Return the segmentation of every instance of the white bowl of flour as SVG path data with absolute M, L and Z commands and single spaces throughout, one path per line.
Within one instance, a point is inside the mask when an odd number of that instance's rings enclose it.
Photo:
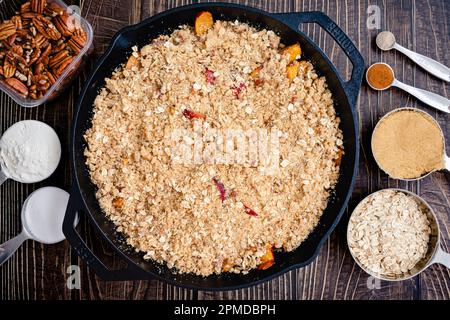
M 61 156 L 61 146 L 60 141 L 55 131 L 49 126 L 42 122 L 34 120 L 25 120 L 16 123 L 6 130 L 0 140 L 0 183 L 9 178 L 24 183 L 33 183 L 41 181 L 49 177 L 56 169 L 59 163 Z

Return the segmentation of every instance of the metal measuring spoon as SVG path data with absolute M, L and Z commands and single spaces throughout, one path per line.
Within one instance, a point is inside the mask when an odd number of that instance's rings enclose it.
M 30 194 L 23 204 L 21 214 L 22 228 L 22 232 L 17 236 L 0 245 L 0 265 L 7 261 L 12 255 L 21 245 L 25 241 L 31 239 L 46 244 L 51 244 L 59 242 L 66 239 L 62 231 L 62 226 L 69 198 L 69 194 L 65 191 L 59 188 L 53 187 L 45 187 L 37 190 Z M 78 221 L 76 219 L 75 225 Z
M 395 49 L 403 53 L 417 64 L 428 72 L 441 79 L 445 81 L 450 82 L 450 68 L 430 58 L 417 53 L 405 48 L 397 43 L 394 34 L 388 31 L 383 31 L 377 35 L 376 39 L 376 43 L 379 48 L 384 51 Z
M 42 122 L 34 120 L 24 120 L 15 123 L 6 130 L 1 137 L 0 142 L 0 185 L 8 179 L 11 179 L 23 183 L 34 183 L 42 181 L 48 178 L 56 169 L 59 163 L 61 156 L 61 144 L 58 136 L 52 127 Z M 8 169 L 8 164 L 2 156 L 2 151 L 1 149 L 7 139 L 15 139 L 18 133 L 17 131 L 23 128 L 25 125 L 32 129 L 39 127 L 39 130 L 45 130 L 45 134 L 47 134 L 47 141 L 40 141 L 42 140 L 35 141 L 42 149 L 43 147 L 53 145 L 57 152 L 58 159 L 53 166 L 46 168 L 47 172 L 41 172 L 41 177 L 37 177 L 32 179 L 26 179 L 20 176 L 24 172 L 19 172 L 19 175 L 15 174 Z
M 440 229 L 436 214 L 426 201 L 418 195 L 406 190 L 394 188 L 390 188 L 388 189 L 383 189 L 369 195 L 360 202 L 353 212 L 355 212 L 362 203 L 369 197 L 377 193 L 387 190 L 392 190 L 404 193 L 413 197 L 427 208 L 427 217 L 430 224 L 431 233 L 428 245 L 428 249 L 426 254 L 412 269 L 405 273 L 397 275 L 386 275 L 374 272 L 364 266 L 355 256 L 349 245 L 349 250 L 353 258 L 359 266 L 363 270 L 370 275 L 379 279 L 389 281 L 400 281 L 409 279 L 417 275 L 425 270 L 432 265 L 438 263 L 443 265 L 448 268 L 450 268 L 450 254 L 443 250 L 440 244 Z M 349 228 L 347 228 L 347 239 L 349 236 Z
M 379 62 L 373 64 L 367 69 L 366 74 L 366 81 L 372 89 L 380 91 L 385 90 L 393 86 L 401 89 L 407 92 L 428 105 L 446 113 L 450 113 L 450 100 L 444 97 L 434 93 L 405 84 L 394 78 L 394 70 L 386 63 Z M 380 64 L 388 67 L 388 68 L 392 74 L 393 81 L 388 85 L 384 88 L 379 88 L 373 87 L 370 83 L 368 79 L 368 74 L 370 69 L 376 65 L 380 65 Z

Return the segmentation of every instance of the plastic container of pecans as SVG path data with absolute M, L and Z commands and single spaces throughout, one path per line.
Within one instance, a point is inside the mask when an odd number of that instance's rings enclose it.
M 23 107 L 35 107 L 55 99 L 61 92 L 67 88 L 82 69 L 93 49 L 93 31 L 91 25 L 71 7 L 59 0 L 33 0 L 20 2 L 6 21 L 0 21 L 0 88 L 16 102 Z

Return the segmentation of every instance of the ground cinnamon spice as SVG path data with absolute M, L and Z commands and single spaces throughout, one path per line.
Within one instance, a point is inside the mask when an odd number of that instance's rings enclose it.
M 369 67 L 367 71 L 367 80 L 372 87 L 376 89 L 384 89 L 391 85 L 394 80 L 394 76 L 393 72 L 390 67 L 383 63 L 376 63 Z
M 377 124 L 372 136 L 372 148 L 373 154 L 379 166 L 393 178 L 408 179 L 419 178 L 425 174 L 435 170 L 444 168 L 444 140 L 442 132 L 440 128 L 435 122 L 433 118 L 424 112 L 411 109 L 402 109 L 388 115 Z

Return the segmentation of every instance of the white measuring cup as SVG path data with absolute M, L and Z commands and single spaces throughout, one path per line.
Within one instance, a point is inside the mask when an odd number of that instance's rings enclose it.
M 409 279 L 419 274 L 424 271 L 432 265 L 437 263 L 443 265 L 448 268 L 450 268 L 450 254 L 443 250 L 440 244 L 440 229 L 436 214 L 427 202 L 422 198 L 416 194 L 406 190 L 395 188 L 390 188 L 386 189 L 380 190 L 369 195 L 360 202 L 353 212 L 356 212 L 360 205 L 369 197 L 377 193 L 388 190 L 392 190 L 404 193 L 413 197 L 427 208 L 427 216 L 430 226 L 431 232 L 427 252 L 424 258 L 421 259 L 412 269 L 405 273 L 397 275 L 386 275 L 375 272 L 363 265 L 356 257 L 349 245 L 349 250 L 354 260 L 359 266 L 363 270 L 370 275 L 379 279 L 389 281 L 400 281 Z M 349 228 L 347 228 L 347 240 L 349 236 Z
M 47 179 L 56 169 L 59 163 L 61 156 L 61 144 L 57 134 L 50 126 L 42 122 L 34 120 L 24 120 L 14 124 L 5 131 L 0 139 L 0 185 L 8 179 L 12 179 L 22 183 L 35 183 Z M 40 172 L 39 176 L 23 175 L 24 172 L 15 172 L 10 168 L 8 168 L 11 164 L 7 162 L 11 159 L 5 155 L 3 155 L 2 148 L 6 143 L 8 139 L 10 140 L 17 139 L 17 137 L 24 128 L 29 128 L 28 130 L 32 131 L 34 129 L 39 130 L 40 135 L 30 135 L 29 139 L 36 148 L 40 148 L 42 150 L 48 150 L 51 146 L 59 160 L 44 168 L 45 172 Z M 43 153 L 38 155 L 43 159 L 38 159 L 44 161 L 50 155 Z M 18 161 L 26 161 L 30 159 L 15 159 Z M 22 145 L 18 145 L 17 148 L 26 148 Z M 41 139 L 44 135 L 47 139 Z M 37 161 L 33 159 L 29 161 Z
M 445 97 L 439 95 L 428 91 L 411 86 L 399 81 L 395 78 L 393 69 L 386 63 L 379 62 L 373 64 L 367 69 L 366 74 L 366 81 L 371 88 L 375 90 L 380 91 L 385 90 L 393 86 L 401 89 L 407 92 L 428 105 L 443 112 L 450 113 L 450 100 Z M 393 81 L 384 88 L 377 88 L 372 86 L 368 80 L 368 74 L 370 69 L 375 66 L 380 64 L 385 66 L 391 71 Z
M 422 175 L 422 176 L 415 178 L 405 178 L 392 176 L 381 164 L 373 152 L 373 155 L 375 160 L 380 169 L 381 169 L 392 178 L 405 181 L 415 181 L 424 178 L 432 173 L 436 171 L 443 170 L 450 171 L 450 158 L 447 154 L 445 148 L 445 142 L 444 135 L 442 129 L 439 124 L 434 118 L 424 111 L 413 108 L 405 107 L 403 108 L 398 108 L 389 112 L 382 117 L 377 123 L 373 131 L 371 141 L 371 149 L 373 150 L 374 139 L 373 141 L 374 134 L 382 121 L 387 118 L 392 114 L 396 112 L 400 112 L 406 110 L 417 112 L 422 114 L 431 121 L 434 122 L 437 127 L 440 131 L 442 138 L 444 142 L 444 147 L 442 151 L 442 156 L 444 167 L 440 168 L 436 168 L 433 170 Z
M 43 187 L 30 194 L 23 204 L 21 214 L 22 228 L 22 232 L 17 236 L 0 245 L 0 265 L 7 261 L 20 246 L 25 241 L 31 239 L 46 244 L 53 244 L 61 241 L 65 239 L 62 229 L 62 226 L 69 198 L 69 193 L 57 187 Z M 75 224 L 79 221 L 76 218 Z

